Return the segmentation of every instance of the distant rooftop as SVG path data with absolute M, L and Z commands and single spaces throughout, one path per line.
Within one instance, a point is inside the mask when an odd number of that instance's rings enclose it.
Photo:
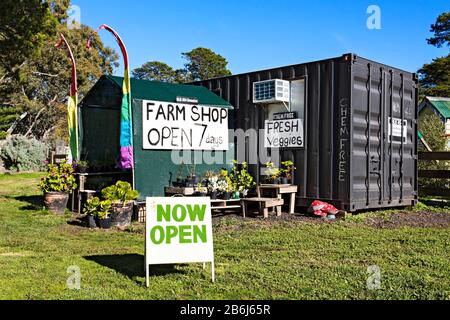
M 429 105 L 433 108 L 445 119 L 450 119 L 450 98 L 446 97 L 432 97 L 426 96 L 422 102 L 419 107 L 419 112 L 421 112 L 425 106 Z

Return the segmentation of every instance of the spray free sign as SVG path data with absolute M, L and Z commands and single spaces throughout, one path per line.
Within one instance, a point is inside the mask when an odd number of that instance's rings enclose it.
M 214 262 L 212 228 L 211 225 L 211 216 L 210 199 L 205 197 L 173 198 L 156 197 L 154 198 L 147 198 L 146 229 L 146 269 L 148 275 L 148 266 L 158 264 L 190 263 L 199 262 L 211 262 L 213 267 Z
M 228 109 L 225 108 L 175 103 L 155 101 L 143 101 L 143 148 L 148 149 L 171 150 L 220 150 L 224 151 L 228 150 Z

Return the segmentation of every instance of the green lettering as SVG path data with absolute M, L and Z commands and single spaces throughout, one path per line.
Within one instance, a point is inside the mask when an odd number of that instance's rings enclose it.
M 163 227 L 159 226 L 155 226 L 155 227 L 151 229 L 150 234 L 150 238 L 153 243 L 157 245 L 162 244 L 162 243 L 164 240 L 164 231 Z M 156 235 L 156 234 L 158 233 L 158 239 Z
M 186 218 L 187 213 L 186 212 L 186 208 L 182 205 L 175 205 L 172 212 L 173 219 L 177 222 L 183 222 Z
M 192 237 L 191 226 L 187 225 L 185 225 L 179 227 L 180 240 L 180 244 L 187 244 L 192 243 Z
M 193 226 L 193 237 L 194 243 L 198 243 L 198 241 L 199 237 L 202 243 L 206 243 L 207 242 L 207 238 L 206 225 L 202 225 L 201 228 L 201 230 L 199 226 Z
M 165 210 L 164 207 L 161 205 L 157 205 L 157 220 L 158 222 L 162 222 L 164 217 L 164 219 L 165 221 L 170 222 L 170 215 L 171 211 L 170 209 L 170 205 L 166 205 L 166 206 Z
M 198 205 L 194 205 L 194 207 L 193 209 L 191 205 L 186 206 L 188 207 L 189 214 L 191 221 L 196 221 L 196 220 L 200 221 L 204 221 L 206 209 L 206 205 L 202 205 L 202 207 L 201 207 Z
M 167 230 L 166 240 L 166 244 L 171 244 L 171 240 L 177 236 L 178 234 L 178 228 L 174 226 L 167 226 L 166 230 Z

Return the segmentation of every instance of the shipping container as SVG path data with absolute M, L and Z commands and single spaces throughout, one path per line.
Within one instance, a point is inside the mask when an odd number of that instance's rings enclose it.
M 314 200 L 328 201 L 340 209 L 352 212 L 367 209 L 412 206 L 418 202 L 417 183 L 417 130 L 418 80 L 414 74 L 351 54 L 346 54 L 341 57 L 201 81 L 193 84 L 206 87 L 233 105 L 232 127 L 246 131 L 251 129 L 266 130 L 267 121 L 275 121 L 277 113 L 292 112 L 303 122 L 302 142 L 287 147 L 269 148 L 269 152 L 279 151 L 282 160 L 293 160 L 296 167 L 294 182 L 299 188 L 296 205 L 306 207 Z M 265 145 L 267 137 L 257 136 L 259 141 L 245 144 L 245 160 L 249 161 L 256 156 L 262 158 L 260 145 Z M 262 182 L 263 166 L 260 161 L 250 166 L 250 172 Z M 283 91 L 287 81 L 290 94 L 283 97 Z M 275 97 L 278 104 L 271 104 L 269 100 Z M 270 83 L 265 80 L 276 80 Z

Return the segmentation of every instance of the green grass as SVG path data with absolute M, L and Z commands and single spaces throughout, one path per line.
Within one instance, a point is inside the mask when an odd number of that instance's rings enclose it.
M 210 270 L 204 271 L 200 264 L 153 267 L 149 290 L 144 287 L 143 261 L 144 239 L 141 225 L 135 225 L 132 232 L 90 230 L 68 224 L 71 216 L 57 217 L 42 210 L 37 185 L 40 174 L 0 176 L 0 299 L 450 299 L 450 229 L 423 229 L 417 228 L 375 229 L 350 221 L 330 223 L 298 222 L 252 219 L 245 220 L 229 217 L 216 222 L 214 229 L 216 268 L 216 283 L 210 283 Z M 367 267 L 371 265 L 378 265 L 382 271 L 381 290 L 367 290 Z M 75 265 L 81 269 L 81 290 L 69 290 L 66 285 L 68 267 Z

